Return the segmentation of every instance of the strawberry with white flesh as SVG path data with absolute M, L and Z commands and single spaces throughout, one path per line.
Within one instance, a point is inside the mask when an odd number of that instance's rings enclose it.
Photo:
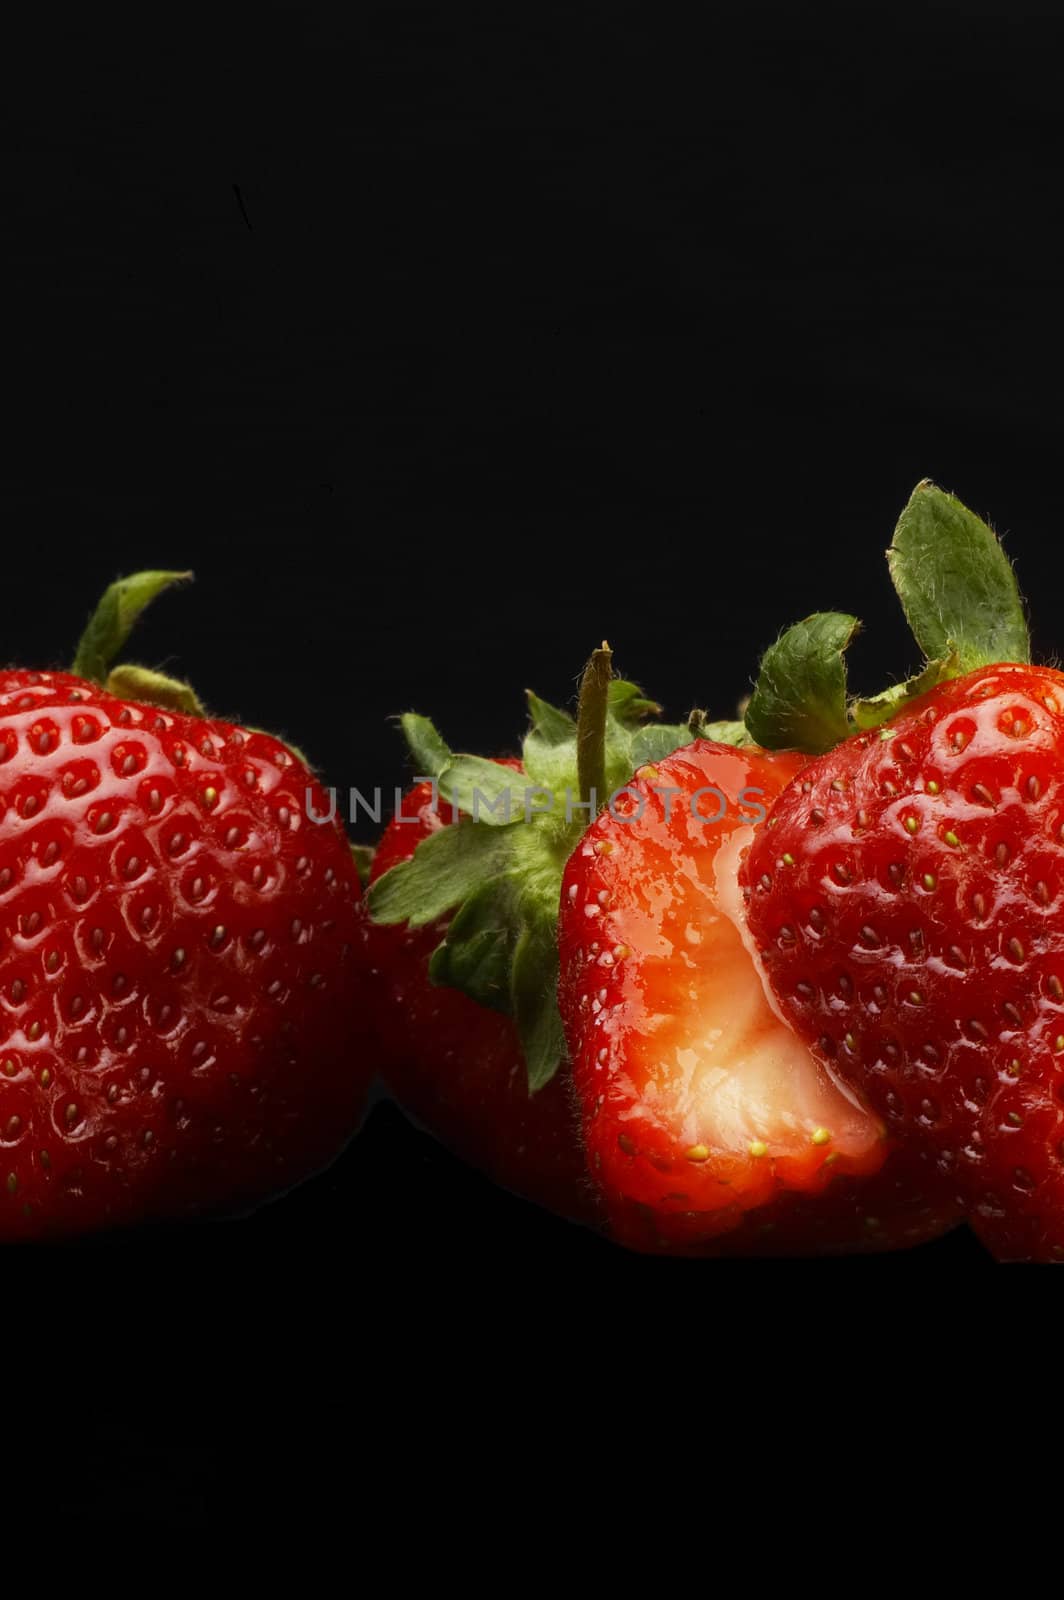
M 738 861 L 776 797 L 805 764 L 804 756 L 698 741 L 636 774 L 625 797 L 596 820 L 566 866 L 561 905 L 561 1002 L 592 1169 L 606 1198 L 613 1236 L 634 1248 L 679 1254 L 823 1252 L 895 1248 L 933 1237 L 952 1222 L 951 1208 L 936 1208 L 889 1162 L 883 1127 L 812 1055 L 770 1004 L 750 949 L 737 877 Z
M 749 849 L 741 874 L 751 930 L 782 1015 L 829 1072 L 846 1081 L 889 1130 L 957 1199 L 977 1232 L 1001 1260 L 1064 1262 L 1064 675 L 1029 663 L 1028 633 L 1013 574 L 992 532 L 954 498 L 923 482 L 901 516 L 889 554 L 892 576 L 928 665 L 918 679 L 876 701 L 847 703 L 842 654 L 855 619 L 828 615 L 797 625 L 769 653 L 747 718 L 765 740 L 824 751 L 786 789 Z

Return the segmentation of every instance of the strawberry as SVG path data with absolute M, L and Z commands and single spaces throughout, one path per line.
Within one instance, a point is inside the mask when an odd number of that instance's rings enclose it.
M 1047 669 L 996 664 L 934 688 L 891 724 L 889 742 L 872 733 L 854 737 L 814 763 L 783 795 L 744 865 L 751 928 L 788 1023 L 883 1117 L 893 1137 L 920 1151 L 960 1197 L 982 1237 L 1003 1257 L 1064 1257 L 1064 694 L 1064 675 Z
M 891 551 L 892 572 L 919 641 L 934 663 L 913 686 L 849 708 L 848 724 L 867 725 L 806 765 L 782 794 L 749 848 L 740 876 L 748 907 L 748 925 L 782 1015 L 828 1071 L 849 1085 L 946 1194 L 956 1196 L 980 1236 L 1002 1260 L 1064 1260 L 1064 675 L 1029 664 L 1026 629 L 1014 580 L 988 529 L 952 498 L 923 483 L 904 512 Z M 802 623 L 765 658 L 774 693 L 750 708 L 768 731 L 793 734 L 801 698 L 780 688 L 808 651 L 802 681 L 824 684 L 836 668 Z M 818 726 L 840 725 L 842 703 L 821 693 Z
M 247 1208 L 326 1165 L 355 1129 L 362 1107 L 367 1066 L 358 1057 L 360 1006 L 341 999 L 358 982 L 360 885 L 349 848 L 337 823 L 313 824 L 329 810 L 323 789 L 297 756 L 276 738 L 204 716 L 189 687 L 142 668 L 109 666 L 143 606 L 178 575 L 150 572 L 113 584 L 89 626 L 72 673 L 11 671 L 0 676 L 0 1240 L 89 1232 L 103 1227 Z
M 632 683 L 612 678 L 605 646 L 589 670 L 577 720 L 529 692 L 530 725 L 519 760 L 492 761 L 452 752 L 429 721 L 412 713 L 400 719 L 420 780 L 385 833 L 374 860 L 367 904 L 374 925 L 369 936 L 371 957 L 383 990 L 382 1046 L 389 1081 L 401 1103 L 457 1152 L 503 1185 L 569 1217 L 593 1222 L 600 1212 L 583 1155 L 557 1000 L 557 920 L 562 868 L 601 800 L 625 782 L 636 764 L 692 738 L 688 728 L 647 722 L 660 709 Z
M 430 983 L 429 965 L 434 950 L 446 933 L 445 921 L 417 928 L 372 925 L 369 936 L 370 959 L 383 992 L 380 1031 L 387 1084 L 406 1111 L 463 1159 L 509 1189 L 561 1215 L 589 1222 L 597 1220 L 597 1206 L 584 1161 L 568 1072 L 561 1070 L 533 1096 L 513 1019 L 479 1004 L 460 991 Z M 454 807 L 434 799 L 432 784 L 425 782 L 410 791 L 384 833 L 373 860 L 370 882 L 413 855 L 419 842 L 458 819 Z M 518 773 L 520 764 L 502 762 Z
M 882 1125 L 838 1085 L 773 1011 L 750 953 L 737 881 L 738 863 L 768 806 L 805 765 L 804 756 L 698 741 L 636 774 L 625 797 L 596 820 L 566 865 L 561 902 L 561 1005 L 591 1166 L 606 1199 L 613 1236 L 637 1249 L 693 1254 L 887 1249 L 928 1239 L 953 1221 L 950 1205 L 934 1208 L 905 1180 L 898 1160 L 888 1164 Z

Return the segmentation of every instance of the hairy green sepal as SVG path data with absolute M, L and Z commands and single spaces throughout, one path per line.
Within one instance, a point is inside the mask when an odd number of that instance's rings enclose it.
M 526 1063 L 530 1093 L 550 1082 L 565 1054 L 565 1040 L 558 1004 L 559 960 L 557 942 L 557 907 L 548 914 L 545 908 L 525 920 L 515 947 L 511 971 L 512 1009 Z
M 825 752 L 846 737 L 850 730 L 847 717 L 846 672 L 844 653 L 860 626 L 856 618 L 845 613 L 817 613 L 788 629 L 763 656 L 757 682 L 746 713 L 745 725 L 754 742 L 767 748 L 793 748 L 814 753 Z
M 103 686 L 119 653 L 123 648 L 139 616 L 157 596 L 173 585 L 191 580 L 190 572 L 145 571 L 117 580 L 108 587 L 88 623 L 80 641 L 71 670 L 76 675 Z
M 504 874 L 487 879 L 468 894 L 451 922 L 447 936 L 436 949 L 430 961 L 429 974 L 433 984 L 455 988 L 477 996 L 481 1003 L 505 1013 L 511 1009 L 510 972 L 522 924 L 522 909 L 519 884 L 515 875 Z
M 915 638 L 929 661 L 955 657 L 959 674 L 999 662 L 1029 662 L 1029 638 L 1022 602 L 1012 568 L 993 530 L 953 496 L 924 479 L 916 488 L 898 521 L 888 555 L 891 576 Z
M 891 686 L 877 695 L 866 699 L 856 698 L 850 704 L 848 713 L 854 731 L 869 730 L 883 725 L 905 710 L 911 702 L 943 682 L 960 674 L 957 653 L 951 653 L 946 659 L 929 662 L 924 669 L 903 683 Z
M 196 716 L 205 716 L 204 708 L 194 690 L 186 683 L 154 670 L 131 664 L 115 667 L 108 675 L 104 686 L 109 693 L 121 698 L 129 699 Z
M 734 746 L 749 745 L 752 741 L 744 723 L 736 721 L 707 721 L 701 718 L 684 724 L 648 724 L 633 736 L 631 751 L 634 769 L 663 760 L 677 749 L 698 739 Z
M 426 779 L 438 777 L 453 759 L 453 755 L 428 718 L 409 712 L 400 718 L 400 725 L 418 775 Z
M 505 830 L 497 829 L 463 818 L 450 827 L 437 829 L 421 842 L 411 858 L 387 871 L 373 884 L 367 901 L 374 920 L 386 924 L 404 923 L 416 928 L 432 922 L 455 909 L 490 880 L 512 869 L 510 840 Z

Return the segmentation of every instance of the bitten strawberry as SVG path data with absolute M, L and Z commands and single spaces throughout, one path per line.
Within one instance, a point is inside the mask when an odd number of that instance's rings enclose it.
M 12 670 L 0 677 L 0 1240 L 83 1233 L 103 1227 L 247 1208 L 327 1165 L 358 1125 L 369 1064 L 361 1054 L 359 881 L 339 825 L 309 820 L 328 812 L 324 791 L 298 758 L 276 738 L 198 714 L 191 689 L 140 667 L 109 668 L 140 609 L 176 575 L 147 573 L 112 586 L 90 625 L 72 674 Z
M 604 1195 L 614 1236 L 634 1248 L 691 1254 L 888 1249 L 926 1240 L 953 1224 L 953 1208 L 931 1205 L 898 1157 L 889 1162 L 882 1123 L 839 1086 L 772 1009 L 750 952 L 736 877 L 739 859 L 778 793 L 806 764 L 803 756 L 698 741 L 636 774 L 626 794 L 590 828 L 567 864 L 561 897 L 561 1006 L 593 1174 Z
M 775 688 L 750 707 L 771 734 L 795 731 L 811 698 L 818 703 L 816 727 L 866 726 L 806 767 L 781 796 L 751 845 L 741 872 L 750 928 L 782 1014 L 824 1065 L 886 1123 L 892 1142 L 907 1147 L 963 1206 L 978 1233 L 1002 1259 L 1064 1261 L 1064 675 L 1028 664 L 1026 627 L 1011 572 L 988 529 L 950 497 L 924 483 L 903 513 L 890 554 L 895 583 L 931 665 L 914 685 L 844 711 L 840 653 L 822 648 L 831 628 L 800 625 L 771 651 L 763 675 Z
M 446 933 L 446 921 L 418 928 L 372 925 L 369 931 L 369 956 L 379 988 L 381 1065 L 389 1087 L 403 1107 L 455 1153 L 499 1184 L 561 1215 L 586 1222 L 598 1221 L 597 1200 L 586 1170 L 569 1074 L 564 1068 L 533 1095 L 513 1018 L 479 1004 L 458 990 L 433 984 L 428 976 L 431 957 Z M 427 781 L 410 791 L 384 833 L 373 860 L 371 883 L 412 856 L 420 842 L 458 819 L 455 809 L 435 796 Z M 518 763 L 502 763 L 519 773 Z

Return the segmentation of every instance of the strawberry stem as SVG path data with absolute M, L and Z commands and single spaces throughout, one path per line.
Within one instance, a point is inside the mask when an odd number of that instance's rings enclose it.
M 586 804 L 593 799 L 596 812 L 607 800 L 605 744 L 610 682 L 612 677 L 612 653 L 606 641 L 593 652 L 584 670 L 579 693 L 577 719 L 577 775 L 581 801 Z

